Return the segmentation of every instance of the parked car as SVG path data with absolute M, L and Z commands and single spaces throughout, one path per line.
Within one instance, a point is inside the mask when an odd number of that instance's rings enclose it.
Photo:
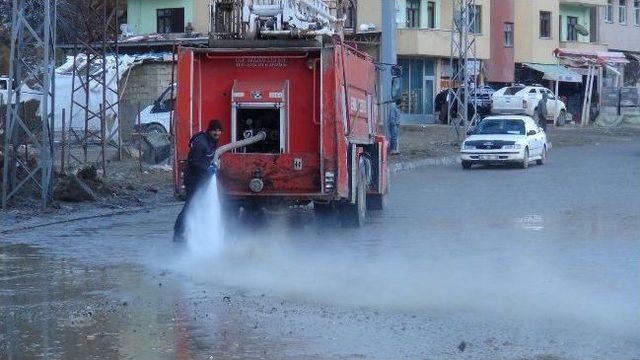
M 491 97 L 495 90 L 487 86 L 482 86 L 480 87 L 470 89 L 472 95 L 475 93 L 475 97 L 471 96 L 469 109 L 468 112 L 468 121 L 472 120 L 474 115 L 473 110 L 473 102 L 475 98 L 477 113 L 482 117 L 490 114 L 491 108 Z M 448 102 L 453 102 L 453 96 L 451 93 L 458 90 L 460 88 L 449 88 L 441 91 L 437 94 L 434 100 L 434 110 L 439 113 L 439 123 L 444 124 L 448 124 Z M 452 110 L 453 117 L 457 117 L 457 105 L 454 103 Z
M 472 130 L 468 133 L 469 137 L 463 142 L 461 149 L 461 160 L 463 169 L 470 169 L 474 164 L 485 163 L 491 164 L 498 163 L 516 163 L 523 168 L 527 168 L 530 162 L 535 160 L 539 165 L 543 165 L 548 157 L 548 152 L 550 148 L 546 134 L 529 115 L 501 115 L 486 117 Z
M 494 93 L 491 98 L 491 114 L 524 114 L 534 117 L 543 93 L 547 93 L 548 97 L 547 104 L 547 121 L 551 120 L 556 124 L 563 125 L 566 123 L 568 116 L 565 103 L 556 97 L 551 90 L 539 85 L 527 86 L 519 85 L 502 88 Z
M 144 108 L 140 113 L 140 120 L 136 119 L 136 131 L 144 133 L 156 132 L 163 133 L 170 133 L 171 129 L 171 116 L 174 110 L 176 89 L 175 83 L 172 90 L 172 86 L 168 86 L 160 96 L 154 102 L 154 103 Z M 137 125 L 139 122 L 140 126 Z

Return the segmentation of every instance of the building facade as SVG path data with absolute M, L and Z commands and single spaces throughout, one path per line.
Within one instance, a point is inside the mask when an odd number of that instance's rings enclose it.
M 491 38 L 490 49 L 490 58 L 485 61 L 485 81 L 495 86 L 507 85 L 514 82 L 515 50 L 515 0 L 492 0 L 490 4 L 491 9 L 490 22 L 490 34 Z
M 640 0 L 607 0 L 605 5 L 600 12 L 599 21 L 601 41 L 612 51 L 624 52 L 630 62 L 624 69 L 624 77 L 623 81 L 625 86 L 640 86 Z
M 210 13 L 210 1 L 206 0 L 127 0 L 127 12 L 128 30 L 136 35 L 161 33 L 183 33 L 187 32 L 188 28 L 195 33 L 208 34 L 210 25 L 209 21 Z

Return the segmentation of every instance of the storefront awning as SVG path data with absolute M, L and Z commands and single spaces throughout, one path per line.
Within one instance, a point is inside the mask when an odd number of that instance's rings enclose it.
M 570 49 L 564 49 L 558 48 L 553 51 L 555 56 L 560 58 L 581 59 L 590 60 L 595 62 L 599 65 L 605 64 L 625 64 L 629 62 L 625 56 L 622 52 L 612 52 L 576 50 Z
M 543 79 L 548 80 L 564 82 L 581 83 L 582 81 L 582 76 L 575 72 L 570 70 L 562 65 L 537 64 L 533 63 L 524 63 L 523 65 L 529 68 L 544 74 Z

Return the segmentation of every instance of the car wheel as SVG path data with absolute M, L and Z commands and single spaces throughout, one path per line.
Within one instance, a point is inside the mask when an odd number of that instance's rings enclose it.
M 567 115 L 566 110 L 561 110 L 560 114 L 558 116 L 557 122 L 557 126 L 564 126 L 566 123 L 567 119 Z
M 366 195 L 367 187 L 364 171 L 360 171 L 358 175 L 358 181 L 356 187 L 356 200 L 355 204 L 348 203 L 341 206 L 341 215 L 342 225 L 346 227 L 357 228 L 361 227 L 365 224 L 367 204 L 366 203 L 367 196 Z
M 543 150 L 541 156 L 541 158 L 536 161 L 537 163 L 537 165 L 544 165 L 546 161 L 547 157 L 547 149 L 546 145 L 544 145 Z
M 525 148 L 524 155 L 522 162 L 520 165 L 520 167 L 524 169 L 528 168 L 529 164 L 529 149 L 527 148 Z
M 463 169 L 467 170 L 472 168 L 473 163 L 470 161 L 463 160 L 461 163 Z

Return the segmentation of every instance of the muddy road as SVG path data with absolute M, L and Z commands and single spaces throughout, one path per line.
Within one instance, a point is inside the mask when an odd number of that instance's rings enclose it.
M 389 210 L 371 215 L 366 227 L 357 230 L 340 228 L 334 219 L 316 219 L 308 209 L 266 214 L 264 221 L 228 223 L 221 252 L 215 255 L 170 240 L 177 206 L 142 213 L 68 223 L 3 235 L 0 239 L 0 359 L 564 359 L 640 359 L 640 141 L 554 149 L 549 163 L 524 170 L 512 168 L 482 168 L 464 172 L 456 166 L 426 169 L 394 176 Z

